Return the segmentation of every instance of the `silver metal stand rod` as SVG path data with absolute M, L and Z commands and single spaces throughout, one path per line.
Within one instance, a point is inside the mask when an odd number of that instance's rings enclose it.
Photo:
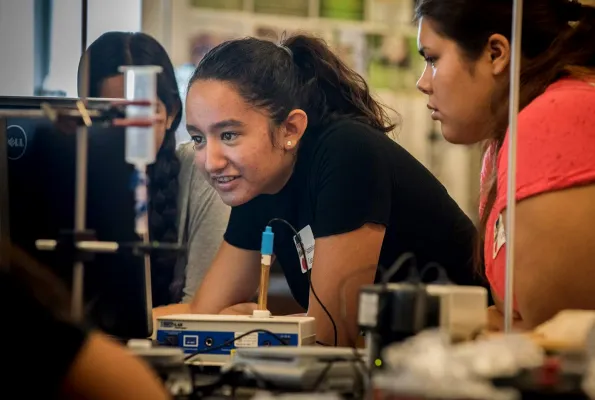
M 146 279 L 147 285 L 146 283 L 145 301 L 147 305 L 148 310 L 152 310 L 152 290 L 151 267 L 151 262 L 149 254 L 144 254 L 144 271 Z M 154 328 L 153 323 L 153 316 L 152 312 L 147 312 L 147 323 L 149 327 L 149 331 L 153 332 Z M 149 237 L 149 232 L 141 236 L 144 243 L 148 244 L 150 242 Z
M 43 110 L 37 109 L 24 110 L 24 109 L 4 109 L 0 111 L 0 118 L 32 118 L 47 119 L 47 114 Z M 72 117 L 82 117 L 81 112 L 75 109 L 70 110 L 61 110 L 60 113 L 61 116 Z M 98 110 L 87 110 L 89 117 L 96 118 L 101 116 L 101 112 Z
M 76 143 L 76 179 L 75 210 L 75 224 L 74 228 L 75 232 L 80 232 L 86 230 L 86 205 L 87 183 L 88 134 L 88 129 L 86 126 L 78 127 Z M 71 306 L 72 316 L 75 321 L 82 321 L 84 317 L 84 264 L 81 262 L 75 262 L 73 269 L 72 298 L 72 302 Z
M 504 323 L 505 333 L 512 332 L 514 310 L 513 306 L 514 292 L 514 258 L 516 199 L 516 160 L 517 138 L 517 124 L 519 108 L 519 97 L 521 54 L 523 0 L 513 0 L 513 24 L 511 42 L 510 82 L 509 103 L 509 123 L 508 156 L 507 208 L 506 223 L 506 259 L 505 276 Z
M 114 253 L 118 251 L 120 247 L 118 242 L 113 242 L 85 241 L 79 241 L 74 244 L 76 248 L 82 251 L 87 251 L 97 253 Z M 56 240 L 48 239 L 40 239 L 36 241 L 36 249 L 46 251 L 51 251 L 55 250 L 58 244 Z
M 74 233 L 83 232 L 86 228 L 87 174 L 88 150 L 88 129 L 85 125 L 77 128 L 76 145 L 76 165 L 75 198 Z M 72 294 L 71 295 L 71 311 L 72 317 L 75 322 L 82 322 L 84 318 L 84 263 L 76 261 L 73 266 Z M 85 106 L 89 91 L 89 57 L 82 57 L 81 80 L 81 92 L 79 95 Z M 87 44 L 88 0 L 81 0 L 81 56 L 85 54 Z

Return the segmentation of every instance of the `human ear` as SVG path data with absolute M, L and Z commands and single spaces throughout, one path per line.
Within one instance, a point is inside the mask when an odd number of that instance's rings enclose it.
M 491 63 L 492 75 L 500 75 L 508 69 L 510 62 L 510 43 L 507 38 L 500 34 L 492 34 L 488 40 L 486 49 Z
M 284 126 L 282 142 L 283 146 L 286 150 L 290 150 L 296 147 L 304 133 L 307 127 L 308 121 L 307 115 L 302 109 L 296 109 L 291 111 L 282 125 Z

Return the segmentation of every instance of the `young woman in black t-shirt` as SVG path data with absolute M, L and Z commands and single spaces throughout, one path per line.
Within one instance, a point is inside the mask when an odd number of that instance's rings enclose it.
M 450 197 L 439 181 L 415 159 L 385 134 L 394 129 L 381 106 L 373 99 L 363 78 L 340 61 L 320 39 L 299 35 L 287 39 L 280 45 L 253 38 L 229 41 L 211 50 L 200 63 L 190 81 L 186 105 L 188 130 L 195 143 L 196 162 L 232 212 L 222 247 L 190 306 L 180 305 L 159 310 L 159 315 L 181 312 L 251 314 L 257 305 L 249 303 L 259 283 L 261 233 L 269 223 L 275 232 L 274 253 L 283 270 L 294 297 L 316 320 L 318 341 L 334 345 L 336 331 L 324 308 L 330 312 L 337 327 L 339 345 L 351 344 L 357 335 L 356 311 L 359 286 L 374 282 L 379 264 L 387 268 L 406 252 L 414 253 L 421 268 L 430 262 L 438 262 L 446 268 L 451 279 L 460 284 L 475 284 L 471 263 L 475 230 L 473 224 Z M 300 260 L 293 231 L 284 224 L 270 221 L 276 218 L 287 220 L 299 233 L 308 257 Z M 393 279 L 401 279 L 408 273 L 404 267 Z M 308 274 L 318 300 L 310 289 Z

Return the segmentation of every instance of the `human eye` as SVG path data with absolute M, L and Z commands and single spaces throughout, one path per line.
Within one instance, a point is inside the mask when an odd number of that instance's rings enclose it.
M 238 137 L 238 134 L 234 132 L 227 131 L 221 133 L 221 140 L 226 141 L 232 141 Z
M 424 56 L 424 58 L 425 62 L 429 64 L 433 67 L 435 67 L 435 66 L 437 59 L 436 57 L 428 56 Z
M 193 146 L 195 150 L 196 150 L 205 143 L 205 138 L 201 135 L 193 135 L 192 134 L 191 139 L 194 143 Z

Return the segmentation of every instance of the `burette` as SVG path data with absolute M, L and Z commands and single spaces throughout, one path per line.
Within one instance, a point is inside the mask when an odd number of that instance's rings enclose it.
M 523 0 L 513 0 L 513 13 L 511 43 L 511 53 L 509 99 L 509 121 L 508 144 L 507 189 L 506 239 L 505 287 L 504 310 L 504 327 L 505 333 L 511 333 L 513 325 L 514 283 L 514 253 L 516 198 L 516 169 L 517 127 L 519 104 L 522 30 Z
M 148 198 L 148 183 L 147 166 L 155 162 L 156 157 L 154 120 L 156 116 L 157 98 L 157 74 L 161 72 L 162 68 L 158 66 L 123 66 L 118 69 L 124 74 L 125 99 L 132 103 L 126 107 L 126 118 L 134 125 L 134 121 L 143 122 L 152 122 L 144 127 L 142 123 L 136 126 L 127 126 L 125 136 L 125 161 L 135 167 L 133 183 L 135 195 L 135 231 L 144 243 L 149 243 Z M 150 273 L 150 255 L 145 252 L 145 270 Z

